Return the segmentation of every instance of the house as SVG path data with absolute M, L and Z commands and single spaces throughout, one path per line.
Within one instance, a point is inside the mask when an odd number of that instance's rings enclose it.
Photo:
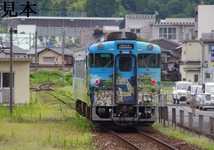
M 178 49 L 179 46 L 181 46 L 181 44 L 177 42 L 167 39 L 164 37 L 160 38 L 152 39 L 151 42 L 153 42 L 157 44 L 161 47 L 162 51 L 161 57 L 161 61 L 162 73 L 161 78 L 162 80 L 166 80 L 179 81 L 181 79 L 180 75 L 179 68 L 174 68 L 175 62 L 180 60 L 181 55 L 179 50 Z
M 149 39 L 154 38 L 152 32 L 153 32 L 152 29 L 153 29 L 151 25 L 155 23 L 156 15 L 152 14 L 129 14 L 125 15 L 125 31 L 128 32 L 133 32 L 137 34 L 139 36 L 145 39 Z
M 10 43 L 8 42 L 2 42 L 2 45 L 0 44 L 1 51 L 0 56 L 0 58 L 10 58 Z M 26 58 L 28 57 L 25 50 L 17 46 L 13 45 L 13 58 Z
M 214 82 L 214 33 L 203 33 L 202 36 L 201 40 L 200 40 L 202 45 L 201 48 L 201 67 L 200 74 L 202 83 L 205 82 Z
M 133 32 L 135 33 L 142 38 L 151 40 L 151 39 L 164 37 L 167 39 L 177 42 L 184 40 L 190 40 L 195 38 L 195 34 L 194 30 L 195 28 L 194 24 L 195 24 L 194 18 L 169 18 L 163 19 L 158 22 L 156 22 L 156 18 L 157 14 L 127 14 L 125 17 L 125 31 L 129 32 Z
M 103 38 L 103 42 L 105 38 L 107 33 L 104 33 L 104 31 L 102 29 L 96 28 L 92 31 L 89 31 L 85 32 L 87 31 L 82 31 L 80 32 L 81 42 L 82 47 L 90 46 L 91 45 L 95 43 L 100 42 Z
M 50 69 L 57 70 L 62 68 L 63 66 L 62 62 L 63 52 L 63 48 L 61 47 L 40 47 L 38 48 L 37 49 L 37 67 L 39 70 L 42 69 Z M 64 48 L 64 71 L 71 71 L 72 69 L 72 56 L 73 52 L 70 50 L 66 48 Z M 35 48 L 32 48 L 27 54 L 29 58 L 32 58 L 32 61 L 30 65 L 30 71 L 35 71 L 35 66 L 36 68 L 35 61 L 35 56 L 36 58 L 35 52 Z
M 10 102 L 10 97 L 12 93 L 13 97 L 13 103 L 18 104 L 30 103 L 29 102 L 30 97 L 29 84 L 29 68 L 30 62 L 33 61 L 29 58 L 28 58 L 25 50 L 13 45 L 12 52 L 12 62 L 13 64 L 11 68 L 10 62 L 11 64 L 10 57 L 10 47 L 9 43 L 1 43 L 0 48 L 0 104 L 9 104 Z M 11 94 L 10 91 L 10 73 L 13 73 L 13 91 Z M 12 69 L 12 72 L 9 71 Z
M 199 81 L 201 66 L 201 57 L 202 53 L 201 44 L 199 40 L 184 40 L 182 43 L 181 55 L 181 59 L 179 65 L 180 63 L 180 71 L 182 76 L 182 80 L 185 81 L 189 81 L 194 83 L 195 84 L 199 84 L 200 81 Z
M 214 23 L 213 19 L 210 18 L 210 15 L 214 13 L 214 5 L 198 5 L 195 9 L 195 27 L 194 27 L 196 39 L 198 39 L 202 38 L 202 34 L 205 33 L 211 33 L 212 30 L 214 30 Z
M 6 17 L 2 19 L 6 22 L 7 22 L 7 25 L 13 26 L 11 27 L 19 29 L 18 27 L 20 26 L 29 25 L 28 29 L 31 25 L 36 25 L 36 29 L 38 33 L 38 37 L 44 37 L 48 36 L 49 37 L 54 36 L 58 37 L 62 35 L 63 31 L 64 31 L 71 37 L 80 37 L 80 31 L 85 31 L 92 30 L 98 26 L 102 28 L 104 27 L 102 26 L 120 26 L 121 23 L 125 21 L 123 17 L 82 17 L 84 16 L 77 17 L 73 17 L 69 16 L 65 17 L 60 16 L 56 17 L 39 16 L 41 14 L 37 13 L 38 16 L 33 16 L 29 17 L 24 16 L 10 17 Z M 23 32 L 27 32 L 27 28 L 26 31 L 23 30 L 19 31 L 18 29 L 18 33 Z M 31 33 L 35 33 L 35 28 L 33 32 Z M 58 13 L 53 13 L 56 14 Z

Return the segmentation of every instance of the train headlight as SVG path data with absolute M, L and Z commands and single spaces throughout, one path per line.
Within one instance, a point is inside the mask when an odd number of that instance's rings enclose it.
M 151 84 L 154 85 L 156 84 L 156 81 L 155 80 L 151 80 Z
M 100 82 L 100 80 L 99 79 L 95 79 L 94 83 L 98 85 Z
M 153 50 L 153 48 L 154 48 L 152 44 L 149 44 L 147 47 L 148 50 Z
M 100 50 L 104 49 L 104 45 L 103 44 L 99 44 L 98 47 L 99 51 Z
M 106 110 L 105 108 L 101 107 L 98 108 L 98 113 L 101 114 L 105 114 Z

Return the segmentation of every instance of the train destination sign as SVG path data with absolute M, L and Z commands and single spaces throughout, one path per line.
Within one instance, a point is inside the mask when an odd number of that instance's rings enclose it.
M 118 50 L 133 50 L 134 48 L 134 44 L 118 44 L 117 47 Z

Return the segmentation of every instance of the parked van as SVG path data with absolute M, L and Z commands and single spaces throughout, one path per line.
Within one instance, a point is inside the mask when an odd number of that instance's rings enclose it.
M 191 100 L 192 101 L 194 94 L 195 96 L 196 88 L 200 85 L 190 85 L 187 90 L 187 99 L 186 103 L 189 104 L 190 104 Z
M 199 85 L 196 89 L 195 93 L 196 107 L 196 108 L 200 108 L 199 107 L 200 102 L 204 99 L 202 99 L 202 93 L 203 95 L 202 90 L 202 85 Z
M 181 101 L 185 102 L 187 98 L 187 90 L 189 86 L 193 85 L 193 83 L 185 81 L 178 81 L 174 83 L 173 90 L 173 103 L 176 103 L 177 100 L 178 105 L 180 101 Z
M 203 106 L 199 106 L 200 110 L 214 109 L 214 82 L 205 82 L 207 83 L 203 83 L 202 86 L 202 101 L 199 103 L 205 105 Z

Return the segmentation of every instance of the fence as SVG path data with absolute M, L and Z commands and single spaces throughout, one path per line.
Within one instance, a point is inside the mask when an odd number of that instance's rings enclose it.
M 161 81 L 161 87 L 168 87 L 172 88 L 174 84 L 174 81 Z
M 214 139 L 214 117 L 212 117 L 213 111 L 209 111 L 210 115 L 206 114 L 200 112 L 200 110 L 195 111 L 197 110 L 194 108 L 190 108 L 190 105 L 174 105 L 174 106 L 167 103 L 167 99 L 166 101 L 167 95 L 165 94 L 161 94 L 161 99 L 159 105 L 159 123 L 163 124 L 165 126 L 171 126 L 176 129 L 178 127 L 180 128 L 180 132 L 190 131 L 188 132 L 191 133 L 195 133 L 199 135 L 199 136 L 202 135 L 206 136 L 206 137 Z

